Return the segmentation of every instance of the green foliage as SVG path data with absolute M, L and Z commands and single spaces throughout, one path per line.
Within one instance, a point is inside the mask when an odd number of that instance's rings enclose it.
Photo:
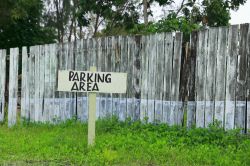
M 249 136 L 240 134 L 240 131 L 235 130 L 226 132 L 219 128 L 217 124 L 213 125 L 206 129 L 199 128 L 195 129 L 188 129 L 176 126 L 171 127 L 164 124 L 156 124 L 156 125 L 139 122 L 131 122 L 130 118 L 123 122 L 119 122 L 117 117 L 113 117 L 108 119 L 98 120 L 96 126 L 96 145 L 87 149 L 87 124 L 82 124 L 75 120 L 68 121 L 57 125 L 43 124 L 23 123 L 23 125 L 18 125 L 10 129 L 4 124 L 0 125 L 0 165 L 4 163 L 16 163 L 20 165 L 33 164 L 60 165 L 69 165 L 73 164 L 80 165 L 250 165 L 250 143 Z
M 94 35 L 96 35 L 96 31 L 100 25 L 101 23 L 105 22 L 105 30 L 102 32 L 108 35 L 114 34 L 113 30 L 121 28 L 124 29 L 128 29 L 133 28 L 134 24 L 138 23 L 139 15 L 137 11 L 134 9 L 136 9 L 135 5 L 133 1 L 120 0 L 116 0 L 96 1 L 93 4 L 93 0 L 80 0 L 80 9 L 78 13 L 79 23 L 83 26 L 89 26 L 91 19 L 93 19 L 89 13 L 95 14 L 96 16 L 95 20 L 91 20 L 95 23 L 94 28 L 95 30 Z
M 0 48 L 6 48 L 15 47 L 28 46 L 37 44 L 41 44 L 54 42 L 54 30 L 49 27 L 42 27 L 42 20 L 43 4 L 41 0 L 21 0 L 15 1 L 11 0 L 7 0 L 2 2 L 6 8 L 0 13 L 0 17 L 5 19 L 0 19 Z

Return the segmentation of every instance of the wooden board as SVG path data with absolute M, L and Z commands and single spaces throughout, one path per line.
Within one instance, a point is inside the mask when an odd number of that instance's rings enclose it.
M 9 95 L 8 112 L 8 126 L 10 127 L 16 124 L 17 112 L 17 105 L 18 95 L 17 97 L 18 89 L 18 67 L 19 49 L 17 48 L 13 48 L 11 49 L 10 50 L 10 58 L 9 75 Z
M 142 46 L 141 55 L 141 93 L 140 110 L 140 120 L 144 122 L 148 118 L 147 116 L 148 106 L 147 102 L 148 96 L 148 53 L 147 49 L 148 47 L 148 36 L 142 36 L 141 42 Z
M 250 130 L 250 29 L 248 25 L 248 34 L 247 32 L 248 38 L 248 43 L 246 45 L 247 50 L 248 50 L 247 55 L 248 59 L 247 57 L 248 64 L 247 73 L 247 88 L 246 92 L 247 102 L 246 119 L 245 117 L 246 121 L 246 130 L 249 134 Z
M 235 96 L 236 82 L 237 62 L 238 48 L 237 50 L 238 44 L 238 31 L 239 27 L 238 25 L 234 25 L 229 27 L 228 42 L 228 53 L 226 57 L 226 87 L 225 106 L 225 128 L 226 130 L 235 128 L 234 127 L 235 105 Z
M 128 66 L 127 71 L 128 75 L 127 82 L 127 118 L 131 118 L 133 121 L 134 117 L 134 110 L 133 89 L 133 76 L 132 78 L 133 70 L 133 59 L 135 47 L 135 43 L 134 42 L 133 37 L 128 37 L 128 54 L 127 52 L 128 59 Z
M 198 37 L 198 33 L 196 30 L 194 33 L 193 31 L 191 35 L 190 52 L 190 74 L 188 84 L 188 94 L 187 111 L 187 127 L 190 128 L 196 124 L 196 119 L 195 121 L 196 115 L 196 105 L 195 101 L 196 93 L 196 86 L 195 88 L 196 76 L 197 72 L 196 71 L 196 64 L 197 50 L 196 45 L 197 47 Z
M 173 66 L 172 67 L 171 88 L 171 104 L 170 121 L 170 125 L 176 125 L 181 124 L 183 118 L 182 103 L 180 100 L 179 94 L 180 76 L 181 61 L 182 45 L 182 33 L 176 33 L 175 35 L 174 46 L 174 50 L 172 62 Z
M 36 65 L 36 68 L 39 68 L 38 75 L 37 74 L 38 79 L 35 81 L 37 81 L 39 85 L 39 89 L 37 90 L 38 96 L 38 109 L 39 107 L 38 114 L 38 121 L 43 122 L 44 122 L 44 107 L 45 101 L 44 103 L 45 87 L 45 68 L 48 66 L 45 66 L 45 47 L 47 46 L 41 45 L 39 48 L 39 55 L 38 55 L 35 57 L 40 59 L 38 61 L 40 66 Z M 53 110 L 53 108 L 50 108 L 50 110 Z M 49 92 L 52 93 L 52 90 Z M 51 105 L 51 103 L 48 104 Z
M 155 35 L 157 36 L 156 40 L 157 44 L 156 45 L 156 55 L 157 59 L 156 64 L 156 72 L 155 70 L 156 78 L 155 85 L 156 89 L 155 94 L 155 121 L 159 123 L 161 123 L 163 120 L 163 89 L 160 87 L 163 87 L 164 79 L 163 74 L 164 76 L 165 71 L 164 70 L 164 46 L 165 34 L 163 33 Z
M 206 79 L 205 86 L 205 103 L 204 114 L 205 120 L 204 118 L 205 123 L 205 127 L 207 127 L 211 124 L 213 124 L 214 107 L 214 103 L 215 83 L 215 67 L 217 50 L 218 42 L 218 28 L 210 28 L 208 34 L 208 39 L 207 56 L 205 56 L 206 64 L 206 76 L 205 81 Z
M 4 120 L 4 118 L 5 114 L 4 116 L 5 104 L 5 92 L 6 76 L 6 50 L 0 50 L 0 71 L 1 75 L 0 80 L 0 122 L 3 122 Z
M 111 49 L 112 47 L 111 54 L 111 71 L 114 72 L 119 72 L 119 48 L 120 50 L 119 46 L 119 42 L 118 37 L 112 37 L 112 44 Z M 119 104 L 120 100 L 119 98 L 119 94 L 111 94 L 112 96 L 112 115 L 118 117 L 119 117 Z
M 196 127 L 204 127 L 205 123 L 205 100 L 206 80 L 206 64 L 207 50 L 207 46 L 208 30 L 203 30 L 198 33 L 198 39 L 197 54 L 196 73 L 196 90 L 197 88 L 196 95 Z
M 105 38 L 101 38 L 100 41 L 98 49 L 99 50 L 98 55 L 98 60 L 97 67 L 98 65 L 97 71 L 105 71 L 105 52 L 106 54 L 105 45 Z M 99 94 L 99 118 L 104 118 L 106 113 L 105 114 L 106 108 L 106 101 L 105 94 Z
M 141 36 L 135 36 L 134 41 L 134 47 L 133 64 L 133 74 L 132 72 L 133 78 L 132 82 L 133 86 L 133 96 L 132 96 L 134 100 L 133 104 L 134 112 L 134 116 L 133 114 L 134 120 L 139 120 L 140 118 L 140 111 L 141 93 L 141 56 L 142 58 L 141 49 Z
M 129 68 L 128 61 L 128 55 L 127 57 L 128 47 L 127 38 L 125 37 L 121 37 L 121 44 L 120 42 L 121 46 L 120 59 L 120 72 L 127 72 L 128 66 Z M 127 94 L 120 94 L 120 103 L 119 107 L 120 105 L 119 112 L 119 119 L 123 121 L 126 119 L 127 115 L 127 97 L 126 99 Z
M 28 75 L 28 56 L 27 47 L 23 47 L 22 50 L 22 72 L 21 89 L 21 117 L 22 119 L 26 119 L 28 118 L 29 106 L 29 96 L 28 79 L 29 78 Z
M 168 124 L 170 125 L 171 102 L 171 88 L 172 68 L 173 62 L 172 64 L 174 44 L 173 41 L 173 34 L 171 33 L 167 33 L 165 34 L 164 43 L 164 55 L 165 53 L 164 60 L 164 72 L 165 70 L 163 78 L 164 79 L 163 90 L 163 122 Z
M 247 58 L 248 60 L 247 53 L 247 46 L 248 36 L 249 24 L 241 24 L 240 27 L 239 49 L 238 62 L 237 67 L 237 71 L 236 90 L 236 100 L 235 119 L 235 127 L 238 128 L 245 129 L 245 119 L 246 113 L 245 115 L 246 107 L 246 87 L 247 65 Z
M 81 71 L 84 65 L 83 58 L 84 51 L 83 48 L 83 40 L 77 40 L 76 44 L 75 53 L 75 70 Z M 77 93 L 76 96 L 77 103 L 76 106 L 76 117 L 78 120 L 82 120 L 83 118 L 83 112 L 84 108 L 83 101 L 83 93 Z
M 221 27 L 219 28 L 218 39 L 218 48 L 216 62 L 216 71 L 215 80 L 216 78 L 215 87 L 216 85 L 215 92 L 215 107 L 214 120 L 218 121 L 221 125 L 223 128 L 224 124 L 224 116 L 225 106 L 224 108 L 225 100 L 225 87 L 226 61 L 227 48 L 228 28 L 226 27 Z
M 153 123 L 155 119 L 154 115 L 155 111 L 155 76 L 156 52 L 156 39 L 155 35 L 150 35 L 150 39 L 149 40 L 151 41 L 147 49 L 148 49 L 148 60 L 149 58 L 148 67 L 148 87 L 148 122 Z

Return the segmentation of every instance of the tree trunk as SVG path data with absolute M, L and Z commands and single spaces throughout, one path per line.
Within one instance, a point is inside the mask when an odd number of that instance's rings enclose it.
M 148 4 L 147 0 L 143 0 L 143 12 L 144 20 L 144 24 L 147 25 L 148 23 L 148 14 L 147 10 L 148 8 Z

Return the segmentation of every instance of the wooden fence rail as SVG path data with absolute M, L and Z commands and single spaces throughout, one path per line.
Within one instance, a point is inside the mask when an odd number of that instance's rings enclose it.
M 36 122 L 54 122 L 63 121 L 75 117 L 82 121 L 87 121 L 88 98 L 86 93 L 57 92 L 57 70 L 77 70 L 86 71 L 92 66 L 97 66 L 97 71 L 112 72 L 128 72 L 127 94 L 97 94 L 97 118 L 115 115 L 121 120 L 128 118 L 135 120 L 145 120 L 149 122 L 166 123 L 170 125 L 181 125 L 201 127 L 206 127 L 218 121 L 223 128 L 228 129 L 239 128 L 250 129 L 250 57 L 250 34 L 249 23 L 227 27 L 211 28 L 191 33 L 190 44 L 182 44 L 182 33 L 165 33 L 143 36 L 125 36 L 98 38 L 77 41 L 72 43 L 54 44 L 35 46 L 28 48 L 23 46 L 22 50 L 10 49 L 9 94 L 8 121 L 10 126 L 14 125 L 16 120 L 16 113 L 18 74 L 18 58 L 22 58 L 21 85 L 21 116 L 28 120 Z M 4 73 L 0 78 L 0 121 L 3 121 L 5 78 Z M 6 72 L 6 51 L 1 49 L 0 70 L 1 74 Z M 18 52 L 22 52 L 22 56 L 18 56 Z M 183 45 L 187 46 L 183 50 Z

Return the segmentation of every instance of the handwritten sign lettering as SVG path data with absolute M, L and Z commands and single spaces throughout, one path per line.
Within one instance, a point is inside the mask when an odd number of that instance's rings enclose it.
M 79 92 L 89 92 L 110 93 L 126 93 L 127 82 L 127 74 L 125 73 L 102 72 L 79 71 L 72 71 L 61 70 L 58 74 L 58 91 Z

